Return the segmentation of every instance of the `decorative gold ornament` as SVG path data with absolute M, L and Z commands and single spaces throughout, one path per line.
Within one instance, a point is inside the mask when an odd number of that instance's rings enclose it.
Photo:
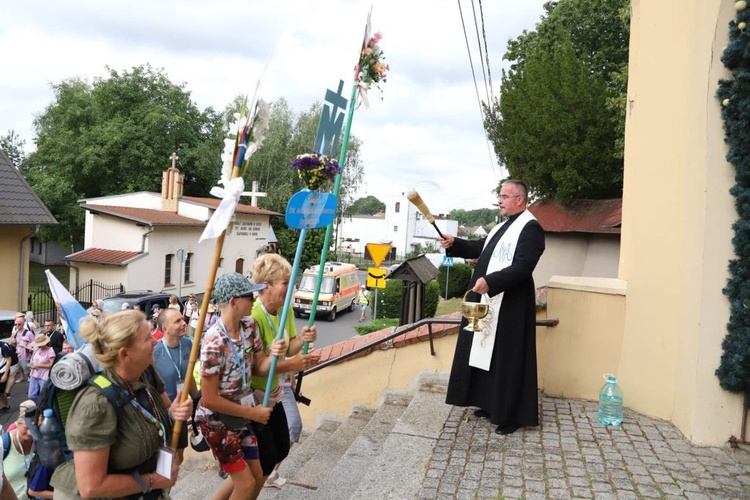
M 747 2 L 744 0 L 740 0 L 735 3 L 735 9 L 738 11 L 743 11 L 747 6 Z
M 738 24 L 738 28 L 741 30 L 745 30 L 746 26 L 747 26 L 746 22 L 741 22 Z
M 729 105 L 731 99 L 727 98 L 722 101 L 722 105 L 725 107 Z

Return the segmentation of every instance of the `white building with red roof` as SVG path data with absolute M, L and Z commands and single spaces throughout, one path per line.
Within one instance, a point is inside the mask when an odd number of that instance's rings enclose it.
M 182 191 L 184 175 L 173 167 L 163 173 L 162 193 L 140 192 L 80 200 L 81 206 L 86 212 L 84 250 L 68 255 L 65 259 L 74 270 L 71 274 L 71 288 L 90 279 L 111 284 L 122 284 L 127 291 L 144 290 L 161 291 L 183 296 L 204 291 L 215 247 L 215 239 L 197 243 L 207 223 L 221 199 L 183 196 Z M 232 224 L 226 234 L 217 275 L 232 271 L 249 275 L 254 259 L 266 250 L 270 240 L 275 240 L 270 224 L 271 217 L 283 214 L 244 204 L 238 204 Z

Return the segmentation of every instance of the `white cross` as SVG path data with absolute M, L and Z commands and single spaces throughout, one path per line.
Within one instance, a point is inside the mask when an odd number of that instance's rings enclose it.
M 251 206 L 257 206 L 257 197 L 263 197 L 267 196 L 267 192 L 258 192 L 259 186 L 257 181 L 252 181 L 252 191 L 248 192 L 242 192 L 243 196 L 251 196 Z
M 172 168 L 176 168 L 176 161 L 179 157 L 175 154 L 177 153 L 171 153 L 173 154 L 169 157 L 172 161 Z

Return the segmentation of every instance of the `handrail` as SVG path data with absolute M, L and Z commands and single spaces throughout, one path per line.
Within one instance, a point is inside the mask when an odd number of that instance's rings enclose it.
M 295 396 L 298 401 L 303 403 L 309 406 L 310 400 L 300 395 L 302 378 L 306 375 L 313 373 L 333 364 L 338 363 L 361 353 L 369 350 L 381 344 L 386 343 L 399 336 L 419 328 L 424 325 L 428 325 L 428 333 L 431 355 L 435 355 L 432 326 L 434 324 L 451 324 L 460 325 L 462 318 L 426 318 L 416 322 L 396 328 L 393 332 L 370 343 L 364 345 L 347 353 L 319 364 L 313 367 L 298 373 L 298 382 L 295 392 Z M 536 319 L 536 326 L 542 326 L 553 327 L 559 325 L 559 319 Z

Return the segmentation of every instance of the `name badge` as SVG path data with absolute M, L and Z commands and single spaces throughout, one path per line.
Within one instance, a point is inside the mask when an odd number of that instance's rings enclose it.
M 173 450 L 164 446 L 160 448 L 158 455 L 156 473 L 164 477 L 171 479 L 172 473 L 172 464 L 174 455 Z
M 256 405 L 254 394 L 253 395 L 252 393 L 240 399 L 240 401 L 241 405 L 245 407 L 255 407 Z

